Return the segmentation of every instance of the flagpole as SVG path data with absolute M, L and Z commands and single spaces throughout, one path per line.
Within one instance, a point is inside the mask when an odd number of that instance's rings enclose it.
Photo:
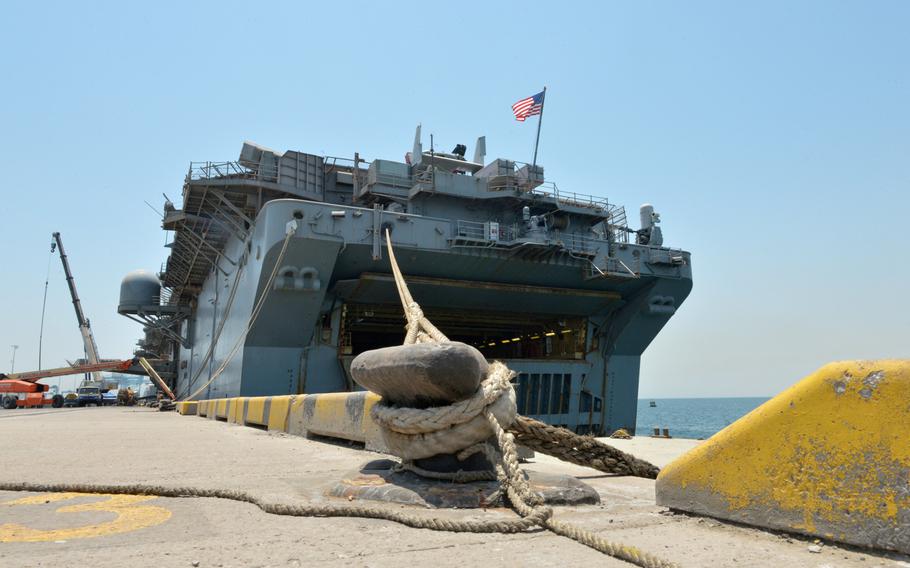
M 534 155 L 532 165 L 532 170 L 531 175 L 535 171 L 536 165 L 540 133 L 545 103 L 545 100 L 547 87 L 545 86 L 543 89 L 543 95 L 541 103 L 541 111 L 539 116 L 537 133 L 536 138 L 535 144 Z

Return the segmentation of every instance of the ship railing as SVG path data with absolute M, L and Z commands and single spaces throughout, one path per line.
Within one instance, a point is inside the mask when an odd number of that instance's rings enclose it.
M 607 257 L 599 260 L 599 265 L 592 262 L 586 266 L 585 272 L 588 279 L 598 278 L 617 279 L 635 279 L 640 278 L 641 259 L 637 257 L 633 260 L 624 261 L 623 259 Z
M 356 166 L 359 172 L 364 165 L 369 166 L 370 162 L 362 159 L 357 162 L 351 158 L 332 156 L 323 156 L 324 171 L 324 175 L 327 176 L 333 172 L 342 168 L 353 172 Z
M 164 306 L 176 305 L 179 300 L 179 294 L 175 288 L 164 286 L 162 286 L 159 298 L 159 305 Z
M 528 190 L 531 194 L 554 198 L 557 202 L 575 206 L 588 207 L 606 211 L 610 210 L 608 199 L 591 195 L 560 190 L 554 182 L 545 182 L 540 185 Z
M 528 180 L 517 175 L 507 175 L 497 177 L 486 186 L 489 191 L 514 191 L 523 192 L 541 197 L 554 199 L 559 204 L 564 204 L 577 207 L 592 208 L 601 211 L 611 212 L 611 206 L 606 198 L 585 194 L 560 190 L 554 182 L 544 182 L 530 188 Z
M 455 232 L 454 239 L 461 240 L 489 243 L 501 242 L 505 243 L 513 241 L 517 239 L 519 235 L 519 230 L 517 224 L 507 224 L 492 222 L 481 222 L 462 220 L 456 220 L 454 226 Z
M 330 162 L 334 166 L 342 165 L 344 167 L 354 167 L 355 163 L 354 159 L 345 157 L 331 156 L 324 156 L 323 160 L 327 167 Z M 360 166 L 369 166 L 371 162 L 360 158 L 359 162 Z
M 629 244 L 629 232 L 623 228 L 617 225 L 610 225 L 609 229 L 611 230 L 615 242 L 623 244 Z
M 429 186 L 433 186 L 435 182 L 435 167 L 429 167 L 424 169 L 414 169 L 414 173 L 412 177 L 412 182 L 414 186 L 420 185 Z
M 456 220 L 454 224 L 455 240 L 469 241 L 488 244 L 497 243 L 510 243 L 517 240 L 521 237 L 519 224 L 511 224 Z M 600 250 L 604 250 L 610 245 L 606 239 L 581 234 L 556 231 L 551 231 L 545 244 L 560 246 L 572 253 L 593 256 Z
M 599 249 L 608 247 L 609 243 L 605 239 L 574 233 L 566 233 L 558 231 L 553 231 L 554 235 L 554 239 L 556 243 L 573 252 L 591 255 L 595 254 Z
M 626 214 L 624 206 L 611 205 L 609 207 L 609 215 L 607 221 L 608 229 L 613 233 L 613 237 L 616 242 L 628 244 L 629 240 L 629 233 Z
M 455 225 L 455 237 L 460 238 L 481 241 L 489 241 L 485 225 L 484 223 L 461 220 L 456 220 Z
M 681 265 L 686 263 L 686 254 L 682 249 L 660 248 L 648 248 L 648 263 L 653 264 Z
M 333 156 L 323 156 L 323 175 L 324 183 L 333 172 L 343 171 L 349 171 L 354 178 L 355 184 L 356 197 L 363 195 L 366 184 L 368 169 L 371 162 L 366 160 L 360 159 L 355 160 L 350 158 Z M 363 169 L 365 165 L 367 169 Z
M 375 172 L 369 173 L 369 184 L 377 184 L 400 188 L 410 189 L 415 184 L 411 176 L 405 177 L 390 174 L 386 174 Z
M 252 179 L 278 183 L 278 167 L 260 165 L 254 168 L 246 166 L 237 161 L 215 162 L 208 161 L 204 162 L 191 162 L 186 181 L 232 178 L 237 179 Z

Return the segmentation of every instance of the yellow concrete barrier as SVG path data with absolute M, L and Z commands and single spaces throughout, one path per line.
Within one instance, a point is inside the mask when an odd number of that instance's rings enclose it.
M 295 394 L 288 396 L 278 396 L 270 397 L 270 407 L 266 421 L 266 425 L 269 431 L 278 431 L 287 432 L 288 420 L 290 409 L 292 405 L 297 397 Z
M 225 399 L 217 399 L 215 402 L 214 412 L 210 413 L 211 417 L 216 419 L 227 420 L 229 413 L 229 405 L 230 399 L 223 398 Z
M 176 403 L 176 409 L 179 414 L 184 415 L 196 415 L 197 411 L 198 401 L 183 401 Z
M 244 412 L 245 404 L 248 399 L 241 397 L 234 397 L 230 406 L 231 406 L 228 418 L 228 423 L 244 425 Z
M 267 426 L 268 422 L 268 411 L 267 406 L 271 397 L 252 397 L 246 399 L 246 409 L 243 418 L 243 424 L 250 425 L 250 424 L 262 426 Z
M 664 468 L 657 479 L 656 492 L 658 505 L 762 527 L 804 533 L 847 543 L 910 553 L 910 361 L 837 362 L 821 368 Z
M 290 408 L 287 433 L 299 435 L 314 434 L 364 443 L 367 449 L 382 451 L 386 450 L 378 428 L 370 417 L 370 408 L 381 398 L 373 392 L 359 391 L 361 392 L 316 394 L 299 397 Z
M 378 427 L 370 417 L 370 409 L 381 398 L 373 392 L 357 392 L 257 397 L 240 397 L 194 401 L 190 403 L 178 403 L 178 407 L 190 404 L 195 405 L 195 414 L 213 419 L 225 420 L 231 423 L 252 426 L 265 426 L 271 431 L 280 431 L 303 436 L 313 434 L 364 443 L 365 448 L 376 451 L 387 451 Z
M 197 415 L 205 417 L 212 420 L 230 421 L 235 410 L 235 406 L 236 398 L 222 398 L 218 399 L 214 399 L 195 401 L 198 402 L 197 411 Z

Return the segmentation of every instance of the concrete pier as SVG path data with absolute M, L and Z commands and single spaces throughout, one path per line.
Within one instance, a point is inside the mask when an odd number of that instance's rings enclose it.
M 505 566 L 629 566 L 546 531 L 515 535 L 446 533 L 412 529 L 385 521 L 361 519 L 292 518 L 265 514 L 253 505 L 215 499 L 188 498 L 174 499 L 136 497 L 115 502 L 105 496 L 69 496 L 0 492 L 0 566 L 196 566 L 204 567 L 277 566 L 458 566 L 495 564 Z M 26 481 L 70 483 L 138 483 L 243 489 L 273 499 L 288 499 L 294 502 L 327 501 L 326 489 L 366 461 L 383 455 L 339 443 L 326 443 L 278 432 L 139 408 L 103 408 L 0 411 L 0 426 L 5 438 L 0 482 Z M 598 490 L 602 504 L 556 508 L 556 515 L 609 538 L 655 552 L 686 567 L 719 566 L 832 566 L 843 567 L 906 566 L 910 558 L 843 547 L 805 537 L 774 533 L 702 518 L 671 514 L 654 503 L 654 481 L 638 478 L 614 477 L 538 455 L 526 467 L 540 472 L 572 475 Z M 638 438 L 610 442 L 661 466 L 699 441 Z M 414 511 L 457 518 L 515 515 L 506 509 L 430 511 Z M 35 443 L 13 443 L 9 440 L 39 440 Z

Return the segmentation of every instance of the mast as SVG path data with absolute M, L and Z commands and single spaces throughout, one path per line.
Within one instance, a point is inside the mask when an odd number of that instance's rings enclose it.
M 547 88 L 545 85 L 542 92 L 541 105 L 541 110 L 538 119 L 538 125 L 535 144 L 534 153 L 532 164 L 532 170 L 531 175 L 534 175 L 536 172 L 536 164 L 538 149 L 541 127 L 543 114 L 544 110 L 546 93 Z

